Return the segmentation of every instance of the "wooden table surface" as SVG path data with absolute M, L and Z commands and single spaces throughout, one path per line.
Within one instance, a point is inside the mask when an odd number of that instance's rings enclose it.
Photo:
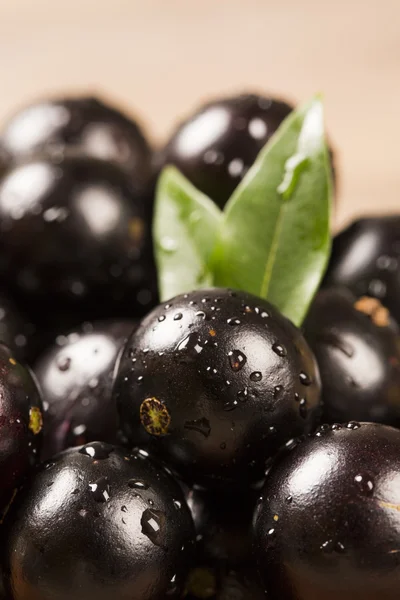
M 178 118 L 190 111 L 201 101 L 212 96 L 243 90 L 269 91 L 299 101 L 307 100 L 315 91 L 323 91 L 326 101 L 326 117 L 331 138 L 337 150 L 340 176 L 340 205 L 337 217 L 337 226 L 359 213 L 400 210 L 400 0 L 394 0 L 226 0 L 111 0 L 0 0 L 0 122 L 22 105 L 38 97 L 61 92 L 99 92 L 139 115 L 155 140 L 162 140 Z

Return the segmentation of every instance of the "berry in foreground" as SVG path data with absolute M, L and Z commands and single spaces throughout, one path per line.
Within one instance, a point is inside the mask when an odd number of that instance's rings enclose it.
M 12 164 L 25 161 L 32 158 L 42 156 L 61 156 L 71 154 L 96 158 L 117 163 L 127 171 L 137 187 L 143 189 L 149 179 L 151 170 L 151 150 L 138 124 L 115 108 L 94 97 L 72 97 L 39 101 L 21 110 L 7 122 L 2 132 L 1 140 L 3 160 Z
M 10 519 L 6 544 L 6 578 L 14 600 L 33 598 L 37 600 L 87 600 L 91 598 L 103 600 L 160 600 L 165 597 L 178 597 L 190 563 L 194 537 L 193 523 L 179 486 L 166 472 L 139 453 L 130 453 L 101 442 L 95 442 L 85 446 L 68 450 L 43 465 L 28 489 L 23 492 Z
M 134 322 L 109 321 L 88 323 L 64 336 L 58 336 L 56 341 L 37 361 L 34 370 L 42 392 L 44 404 L 46 408 L 42 457 L 45 459 L 70 447 L 97 440 L 115 443 L 117 439 L 118 420 L 116 408 L 111 397 L 114 367 L 119 353 L 134 327 Z
M 41 398 L 34 380 L 28 368 L 18 362 L 13 353 L 6 345 L 0 343 L 0 475 L 1 481 L 0 504 L 0 519 L 3 518 L 21 483 L 30 470 L 37 461 L 41 443 L 41 432 L 43 423 Z
M 343 288 L 332 288 L 320 291 L 313 303 L 304 324 L 305 336 L 317 359 L 322 381 L 323 421 L 330 423 L 357 420 L 381 422 L 395 426 L 400 426 L 400 345 L 399 330 L 395 322 L 391 319 L 388 311 L 377 299 L 369 297 L 356 298 L 350 291 Z
M 364 218 L 356 221 L 334 238 L 331 259 L 325 281 L 326 286 L 339 285 L 348 287 L 358 296 L 369 295 L 377 298 L 388 308 L 395 319 L 400 322 L 400 216 L 393 215 L 384 217 Z
M 114 313 L 122 317 L 124 310 L 132 317 L 151 303 L 155 276 L 149 244 L 149 224 L 145 216 L 144 199 L 135 190 L 128 177 L 119 167 L 99 160 L 83 158 L 67 158 L 59 164 L 48 159 L 38 160 L 13 168 L 0 182 L 0 218 L 1 242 L 0 269 L 14 287 L 36 304 L 41 312 L 52 313 L 55 307 L 60 312 L 76 307 L 88 318 L 108 318 Z
M 183 475 L 184 479 L 217 486 L 227 482 L 241 486 L 263 479 L 266 460 L 272 458 L 282 445 L 292 438 L 312 430 L 319 414 L 320 380 L 314 357 L 300 331 L 267 302 L 250 294 L 222 289 L 197 291 L 177 297 L 153 310 L 143 321 L 126 345 L 120 364 L 113 392 L 119 408 L 121 427 L 132 445 L 143 445 Z
M 293 109 L 291 105 L 270 97 L 264 97 L 252 94 L 243 94 L 210 102 L 201 108 L 179 126 L 160 154 L 159 161 L 161 165 L 173 164 L 199 189 L 206 194 L 221 207 L 223 207 L 254 161 L 262 148 Z
M 400 501 L 399 475 L 400 471 L 400 431 L 380 424 L 362 424 L 351 422 L 346 425 L 323 426 L 275 465 L 268 475 L 256 513 L 254 525 L 255 547 L 260 573 L 265 579 L 265 586 L 272 600 L 351 600 L 358 598 L 365 600 L 397 600 L 400 587 L 400 515 L 399 511 Z

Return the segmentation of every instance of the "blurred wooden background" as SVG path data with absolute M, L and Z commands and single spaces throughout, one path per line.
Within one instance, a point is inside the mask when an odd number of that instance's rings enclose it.
M 206 98 L 246 89 L 276 93 L 302 102 L 317 91 L 323 91 L 326 101 L 326 117 L 331 138 L 337 150 L 340 179 L 340 201 L 337 224 L 341 224 L 356 213 L 400 210 L 400 0 L 68 0 L 0 0 L 0 122 L 23 104 L 49 93 L 85 91 L 99 92 L 140 116 L 155 141 L 162 140 L 177 120 Z

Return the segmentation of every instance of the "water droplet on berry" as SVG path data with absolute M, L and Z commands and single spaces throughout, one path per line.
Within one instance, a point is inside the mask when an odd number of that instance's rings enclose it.
M 179 353 L 179 360 L 183 363 L 187 362 L 191 362 L 197 358 L 199 354 L 203 351 L 204 347 L 202 346 L 197 335 L 194 331 L 187 336 L 178 344 L 177 349 Z
M 168 588 L 166 592 L 166 596 L 175 596 L 177 592 L 178 589 L 176 581 L 176 575 L 174 575 L 171 579 L 168 585 Z
M 234 350 L 230 352 L 229 353 L 229 357 L 230 365 L 233 371 L 237 372 L 241 370 L 246 363 L 247 359 L 246 355 L 244 354 L 239 350 Z
M 101 477 L 93 483 L 89 483 L 89 488 L 96 502 L 106 502 L 110 500 L 110 488 L 107 477 Z
M 299 403 L 299 413 L 302 418 L 306 418 L 308 413 L 307 402 L 305 398 L 302 398 Z
M 301 372 L 299 376 L 300 382 L 305 386 L 309 386 L 312 384 L 312 380 L 311 379 L 305 372 Z
M 248 388 L 246 387 L 237 392 L 237 396 L 240 402 L 246 402 L 248 399 Z
M 63 372 L 67 371 L 70 367 L 71 363 L 71 359 L 70 358 L 65 356 L 61 356 L 57 361 L 57 366 L 59 370 Z
M 231 326 L 237 326 L 241 324 L 241 321 L 239 319 L 235 318 L 228 318 L 227 320 L 227 324 Z
M 79 453 L 87 456 L 95 460 L 101 460 L 108 459 L 111 453 L 113 452 L 114 448 L 113 446 L 104 442 L 92 442 L 80 448 Z
M 228 412 L 231 411 L 232 411 L 237 407 L 238 403 L 235 399 L 234 401 L 228 401 L 223 404 L 223 410 Z
M 283 357 L 287 356 L 287 352 L 286 348 L 282 345 L 278 343 L 274 343 L 276 344 L 273 344 L 272 349 L 278 356 Z
M 132 479 L 128 481 L 128 485 L 131 489 L 135 489 L 146 490 L 149 488 L 149 485 L 145 482 L 142 480 L 138 480 Z
M 332 553 L 334 548 L 334 544 L 333 540 L 327 540 L 321 544 L 320 549 L 325 553 Z
M 258 382 L 262 380 L 262 373 L 258 371 L 254 371 L 256 372 L 252 372 L 250 376 L 251 381 L 256 382 Z
M 354 480 L 362 494 L 367 495 L 372 495 L 374 490 L 374 483 L 372 479 L 372 478 L 365 474 L 357 474 L 354 479 Z
M 336 542 L 334 549 L 336 550 L 334 551 L 341 554 L 345 553 L 346 550 L 344 545 L 340 542 Z
M 153 509 L 147 509 L 142 513 L 141 521 L 142 533 L 146 535 L 154 544 L 158 546 L 162 546 L 163 542 L 165 525 L 165 514 L 161 511 Z

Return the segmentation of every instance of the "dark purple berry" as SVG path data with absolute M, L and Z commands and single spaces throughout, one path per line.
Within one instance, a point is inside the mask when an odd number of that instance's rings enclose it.
M 216 486 L 229 482 L 242 486 L 263 478 L 266 460 L 271 458 L 287 441 L 312 429 L 319 414 L 320 380 L 314 357 L 300 331 L 267 302 L 244 292 L 232 292 L 226 289 L 212 289 L 179 296 L 153 310 L 144 320 L 128 342 L 121 360 L 113 394 L 118 404 L 122 428 L 131 444 L 145 446 L 188 479 Z M 303 372 L 309 378 L 309 385 L 304 385 L 301 379 Z M 183 314 L 180 320 L 175 319 L 175 314 Z

